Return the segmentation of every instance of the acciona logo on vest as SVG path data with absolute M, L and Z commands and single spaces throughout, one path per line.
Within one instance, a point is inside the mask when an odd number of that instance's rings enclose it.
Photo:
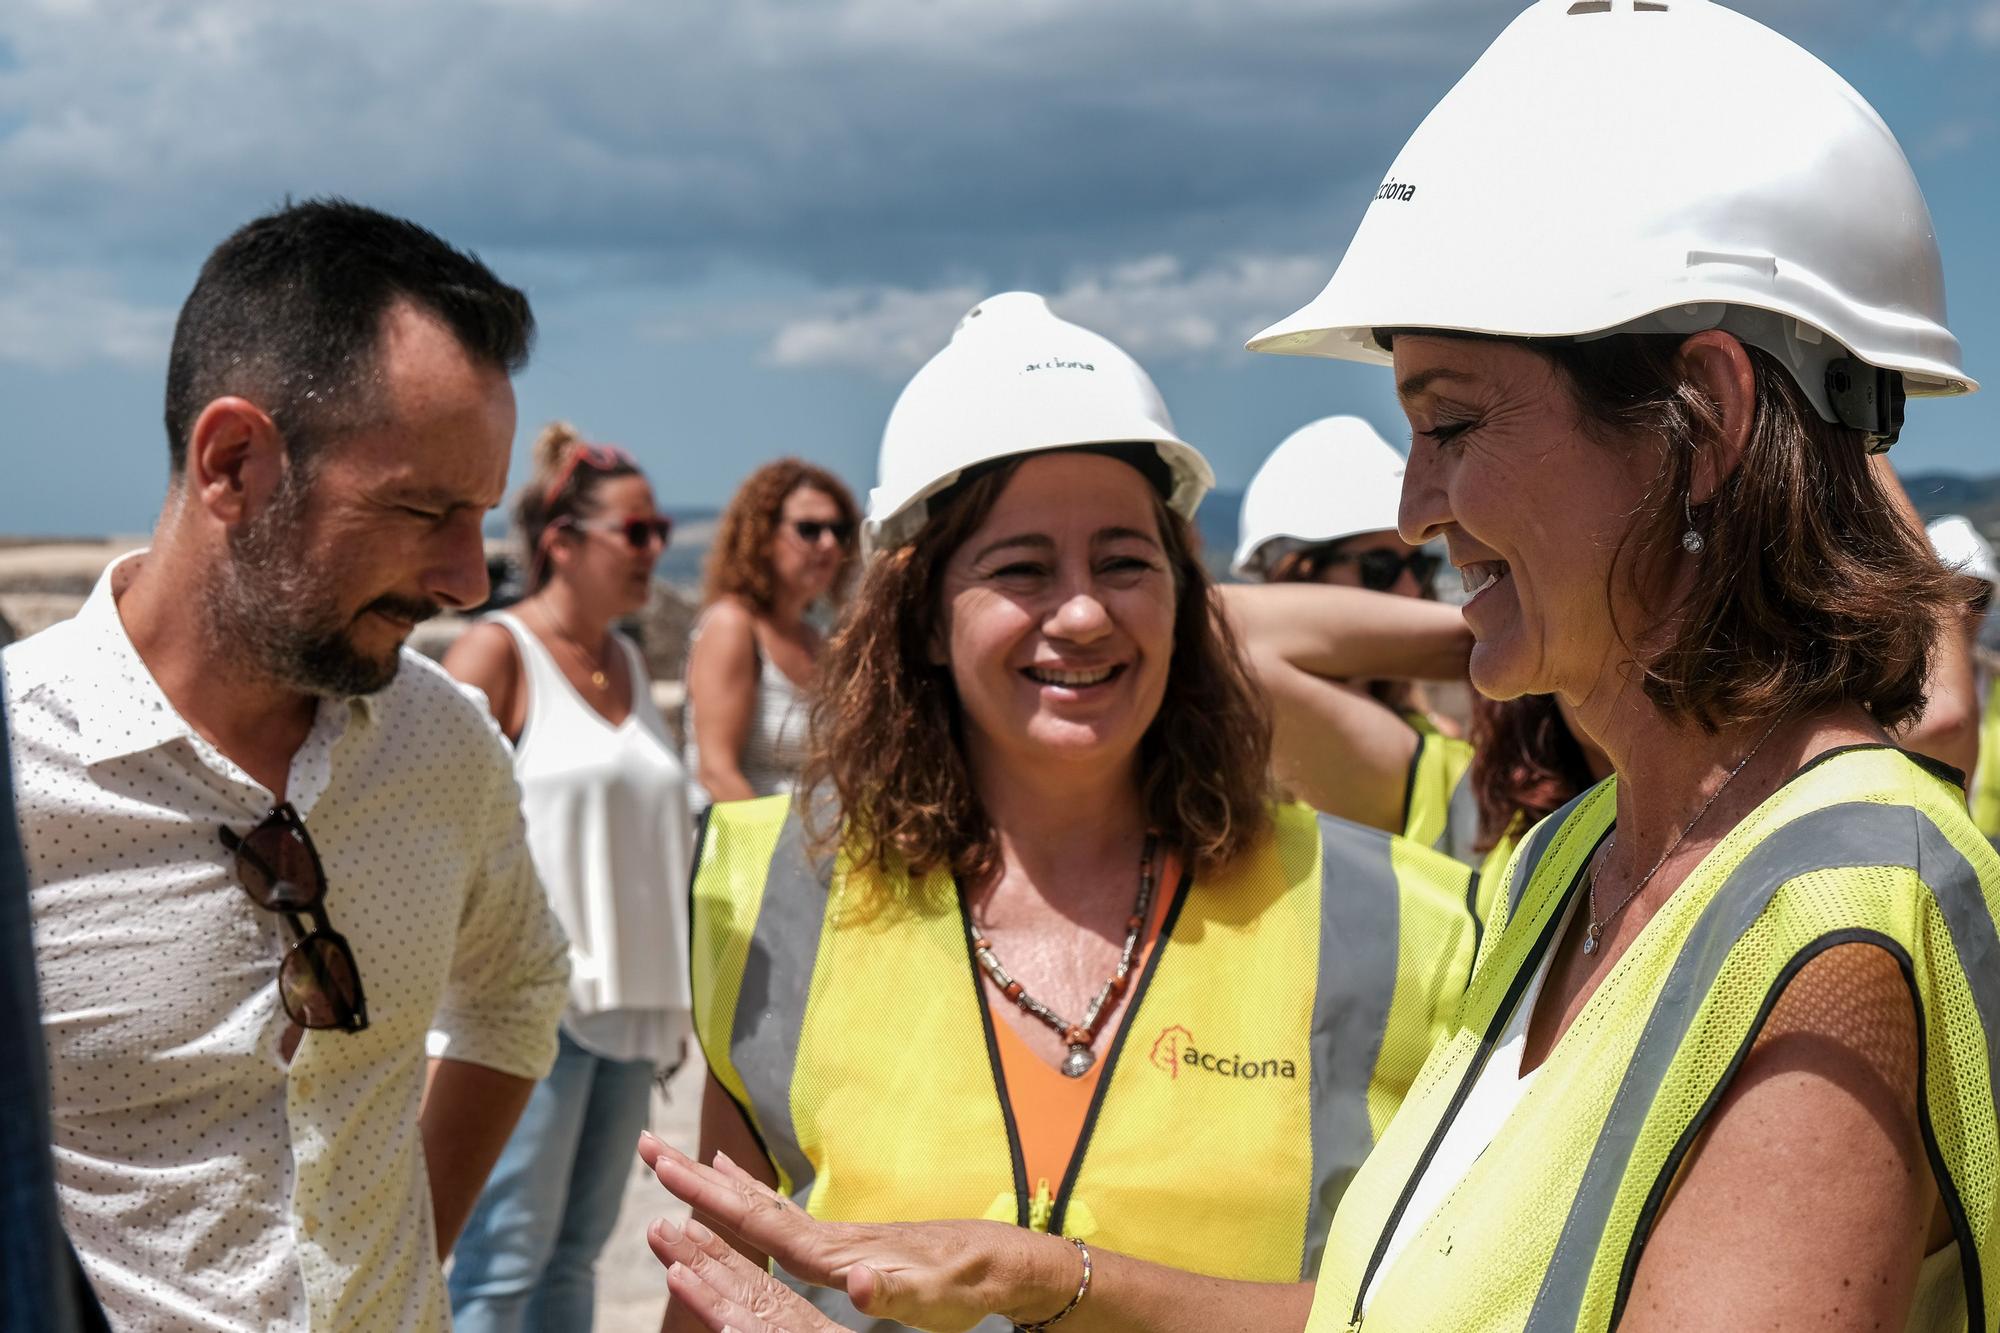
M 1294 1060 L 1256 1057 L 1241 1053 L 1221 1053 L 1201 1048 L 1187 1027 L 1172 1025 L 1164 1029 L 1155 1040 L 1150 1055 L 1151 1063 L 1177 1081 L 1183 1074 L 1220 1076 L 1246 1081 L 1266 1079 L 1297 1079 L 1297 1068 Z

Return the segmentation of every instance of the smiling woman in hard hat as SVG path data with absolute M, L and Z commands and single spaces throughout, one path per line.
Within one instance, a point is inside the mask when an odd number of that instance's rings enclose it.
M 2000 977 L 1993 911 L 2000 861 L 1964 815 L 1960 775 L 1892 747 L 1888 731 L 1920 712 L 1939 622 L 1967 590 L 1939 565 L 1867 456 L 1896 438 L 1903 393 L 1970 390 L 1944 319 L 1941 270 L 1920 191 L 1893 137 L 1854 91 L 1805 52 L 1759 25 L 1704 0 L 1537 5 L 1515 23 L 1419 129 L 1392 169 L 1415 197 L 1374 203 L 1325 293 L 1252 346 L 1389 363 L 1415 436 L 1400 511 L 1406 540 L 1441 539 L 1473 586 L 1471 680 L 1487 695 L 1559 694 L 1617 773 L 1544 822 L 1523 842 L 1459 1024 L 1348 1194 L 1321 1269 L 1315 1319 L 1328 1327 L 1948 1327 L 1993 1324 Z M 1511 207 L 1541 162 L 1570 186 L 1530 214 Z
M 1958 775 L 1893 747 L 1886 731 L 1920 710 L 1939 617 L 1970 593 L 1892 506 L 1867 454 L 1896 438 L 1903 394 L 1971 390 L 1944 318 L 1941 267 L 1921 193 L 1893 136 L 1854 90 L 1790 41 L 1708 0 L 1543 0 L 1517 19 L 1415 132 L 1323 295 L 1252 346 L 1390 364 L 1415 437 L 1400 510 L 1406 540 L 1441 539 L 1471 582 L 1472 682 L 1490 695 L 1559 694 L 1617 774 L 1542 822 L 1523 842 L 1459 1018 L 1342 1199 L 1320 1267 L 1310 1329 L 1993 1328 L 2000 1317 L 2000 941 L 1994 913 L 2000 858 L 1968 820 Z M 825 1227 L 753 1203 L 754 1190 L 669 1161 L 666 1176 L 798 1262 L 893 1296 L 930 1327 L 962 1327 L 965 1305 L 1031 1289 L 1049 1308 L 1068 1291 L 1057 1270 L 970 1223 L 879 1229 Z M 1068 1329 L 1298 1328 L 1260 1307 L 1268 1289 L 1237 1285 L 1227 1322 L 1196 1306 L 1216 1290 L 1104 1255 Z M 657 1234 L 654 1243 L 752 1300 L 755 1275 Z M 804 1313 L 767 1299 L 737 1329 L 817 1329 Z M 1124 1317 L 1142 1279 L 1161 1302 L 1144 1321 Z M 1197 1212 L 1181 1220 L 1189 1232 L 1223 1244 L 1227 1231 Z
M 1339 1194 L 1454 1010 L 1474 953 L 1466 868 L 1438 853 L 1268 797 L 1268 718 L 1213 599 L 1188 520 L 1213 478 L 1201 454 L 1178 437 L 1151 379 L 1115 344 L 1053 315 L 1039 296 L 1012 292 L 983 301 L 904 391 L 887 424 L 867 526 L 874 559 L 824 661 L 802 798 L 719 804 L 709 818 L 693 898 L 696 1026 L 712 1070 L 702 1140 L 817 1218 L 846 1221 L 981 1216 L 1008 1222 L 1074 1269 L 1098 1245 L 1230 1279 L 1293 1284 L 1310 1272 Z M 821 1289 L 815 1299 L 851 1327 L 897 1328 L 882 1306 Z M 1032 1300 L 1002 1313 L 1025 1321 L 1056 1313 Z

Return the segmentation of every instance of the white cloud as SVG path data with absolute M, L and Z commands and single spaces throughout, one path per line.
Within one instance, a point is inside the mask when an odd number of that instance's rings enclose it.
M 105 363 L 131 368 L 155 370 L 165 361 L 176 312 L 132 302 L 118 295 L 108 275 L 83 268 L 17 267 L 0 253 L 0 361 L 51 371 Z
M 792 368 L 834 368 L 860 371 L 895 380 L 908 374 L 938 350 L 964 313 L 986 293 L 976 287 L 957 286 L 918 291 L 890 288 L 835 292 L 823 300 L 821 310 L 783 324 L 773 336 L 765 356 L 772 364 Z
M 2000 0 L 1988 0 L 1975 9 L 1969 18 L 1969 28 L 1975 40 L 1982 46 L 1988 48 L 2000 48 Z
M 1251 255 L 1226 257 L 1191 270 L 1172 255 L 1155 255 L 1076 275 L 1046 294 L 1055 313 L 1106 335 L 1144 362 L 1219 359 L 1236 354 L 1247 337 L 1311 297 L 1330 273 L 1327 260 L 1319 256 Z M 992 291 L 989 287 L 958 283 L 921 290 L 892 287 L 851 288 L 829 294 L 811 312 L 784 320 L 767 345 L 766 359 L 785 368 L 840 368 L 894 380 L 905 377 L 943 346 L 965 311 Z

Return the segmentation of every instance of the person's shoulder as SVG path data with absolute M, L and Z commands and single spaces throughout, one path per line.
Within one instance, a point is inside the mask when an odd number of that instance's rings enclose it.
M 39 684 L 60 675 L 70 656 L 76 621 L 72 619 L 58 622 L 0 649 L 0 670 L 7 678 L 9 692 Z
M 483 691 L 452 676 L 441 664 L 406 646 L 394 681 L 377 696 L 376 711 L 389 725 L 407 728 L 443 741 L 472 746 L 511 767 L 506 742 L 494 720 Z
M 67 695 L 74 692 L 63 685 L 76 675 L 78 647 L 75 641 L 75 621 L 65 620 L 0 649 L 0 688 L 4 688 L 5 708 L 10 721 L 17 721 L 30 707 L 68 709 Z
M 757 614 L 744 600 L 732 594 L 719 597 L 701 612 L 701 626 L 704 634 L 717 633 L 727 636 L 748 636 L 753 634 L 757 623 Z

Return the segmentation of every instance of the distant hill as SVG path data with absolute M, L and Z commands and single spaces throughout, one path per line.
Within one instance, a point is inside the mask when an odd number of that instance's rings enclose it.
M 1903 482 L 1917 508 L 1927 522 L 1945 514 L 1966 515 L 1990 540 L 2000 533 L 2000 477 L 1971 478 L 1950 474 L 1919 473 L 1905 476 Z

